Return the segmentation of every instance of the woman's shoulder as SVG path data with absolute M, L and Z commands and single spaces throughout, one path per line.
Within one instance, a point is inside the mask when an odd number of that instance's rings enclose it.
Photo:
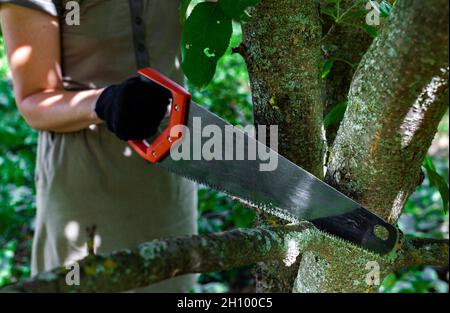
M 0 0 L 0 6 L 3 4 L 12 4 L 40 11 L 49 14 L 53 16 L 58 16 L 62 14 L 63 0 Z

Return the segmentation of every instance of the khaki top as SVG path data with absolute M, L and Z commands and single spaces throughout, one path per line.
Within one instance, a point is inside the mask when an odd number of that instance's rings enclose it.
M 37 212 L 32 257 L 32 273 L 35 274 L 84 257 L 87 253 L 87 228 L 96 225 L 95 246 L 97 252 L 104 253 L 119 249 L 135 247 L 139 244 L 156 238 L 195 233 L 197 200 L 196 184 L 162 170 L 138 157 L 126 144 L 118 139 L 102 125 L 68 134 L 40 132 L 39 137 L 36 174 Z M 62 63 L 65 89 L 70 90 L 82 90 L 92 88 L 101 88 L 124 80 L 135 75 L 137 68 L 151 66 L 179 82 L 183 83 L 183 76 L 179 66 L 179 46 L 181 28 L 178 17 L 179 0 L 78 0 L 80 7 L 80 24 L 71 26 L 66 21 L 68 0 L 0 0 L 0 3 L 12 3 L 43 11 L 60 18 L 62 45 Z M 193 283 L 193 276 L 183 276 L 154 285 L 144 291 L 186 291 Z

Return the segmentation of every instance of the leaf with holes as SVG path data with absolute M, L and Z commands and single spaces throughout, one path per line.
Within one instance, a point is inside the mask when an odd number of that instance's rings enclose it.
M 229 45 L 233 29 L 232 26 L 232 21 L 230 17 L 224 14 L 218 3 L 203 2 L 195 6 L 192 12 L 186 21 L 182 36 L 182 68 L 189 81 L 198 87 L 202 88 L 208 84 L 214 76 L 218 60 L 225 54 Z
M 223 12 L 233 19 L 239 21 L 248 21 L 250 18 L 250 16 L 246 10 L 252 6 L 256 6 L 261 0 L 218 0 Z

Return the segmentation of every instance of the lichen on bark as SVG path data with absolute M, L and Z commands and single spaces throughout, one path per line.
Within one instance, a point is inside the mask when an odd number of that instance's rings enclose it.
M 244 34 L 246 51 L 245 58 L 250 77 L 253 100 L 255 122 L 258 124 L 279 126 L 279 152 L 292 161 L 300 165 L 319 177 L 323 177 L 323 159 L 325 148 L 323 125 L 323 104 L 321 92 L 321 68 L 322 64 L 320 46 L 322 31 L 317 3 L 313 1 L 283 0 L 264 0 L 255 8 L 251 12 L 253 17 L 251 22 L 244 25 Z
M 317 1 L 277 0 L 265 0 L 251 10 L 252 21 L 243 26 L 244 35 L 245 59 L 249 73 L 253 99 L 255 123 L 265 125 L 279 125 L 278 149 L 281 154 L 318 177 L 324 177 L 323 162 L 326 148 L 323 124 L 323 105 L 321 83 L 322 60 L 320 46 L 322 34 L 318 5 Z M 278 260 L 259 265 L 256 271 L 258 291 L 290 292 L 296 275 L 300 256 L 295 263 L 288 267 Z M 268 225 L 262 214 L 259 219 L 261 225 Z
M 387 26 L 374 42 L 364 57 L 354 77 L 350 90 L 348 108 L 331 151 L 332 157 L 328 169 L 326 181 L 394 224 L 397 220 L 405 202 L 420 182 L 421 164 L 431 143 L 438 125 L 448 105 L 448 1 L 444 0 L 429 1 L 409 0 L 397 1 Z

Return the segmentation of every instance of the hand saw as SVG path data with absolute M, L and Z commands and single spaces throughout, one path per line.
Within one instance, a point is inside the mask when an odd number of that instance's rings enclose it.
M 167 89 L 172 94 L 170 114 L 167 127 L 151 139 L 145 140 L 129 141 L 130 146 L 144 159 L 160 167 L 199 183 L 228 194 L 285 220 L 295 222 L 302 220 L 310 221 L 319 229 L 379 254 L 386 254 L 394 248 L 398 239 L 398 229 L 351 199 L 293 163 L 241 130 L 229 127 L 228 123 L 203 107 L 191 101 L 191 96 L 185 89 L 150 67 L 137 71 L 143 78 L 149 79 Z M 252 146 L 268 151 L 277 157 L 278 165 L 273 171 L 261 171 L 262 161 L 254 158 L 214 159 L 199 159 L 194 157 L 195 151 L 191 147 L 188 158 L 175 160 L 171 156 L 170 151 L 172 146 L 185 140 L 191 143 L 202 136 L 202 128 L 195 125 L 196 119 L 203 125 L 213 125 L 221 130 L 225 137 L 232 138 L 232 141 L 222 140 L 222 148 L 232 150 L 239 145 L 245 151 Z M 179 125 L 183 125 L 189 131 L 189 135 L 179 129 Z

